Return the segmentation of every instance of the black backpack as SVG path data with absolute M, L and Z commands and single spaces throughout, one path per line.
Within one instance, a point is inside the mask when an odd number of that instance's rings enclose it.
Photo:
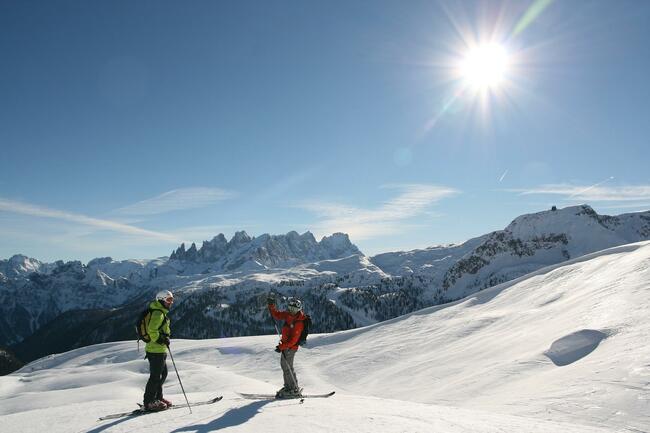
M 299 347 L 307 344 L 307 337 L 309 333 L 311 325 L 311 318 L 309 315 L 305 315 L 305 319 L 303 321 L 303 329 L 300 336 L 298 343 Z
M 136 324 L 136 330 L 138 337 L 138 341 L 141 340 L 147 343 L 152 340 L 148 334 L 148 325 L 152 315 L 155 310 L 149 308 L 140 313 L 138 320 Z M 167 319 L 165 315 L 164 319 L 159 329 L 160 331 L 165 324 Z

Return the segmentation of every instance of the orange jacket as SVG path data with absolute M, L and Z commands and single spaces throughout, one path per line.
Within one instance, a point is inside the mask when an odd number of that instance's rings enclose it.
M 282 328 L 282 334 L 281 341 L 279 345 L 279 350 L 284 350 L 288 349 L 295 350 L 299 350 L 298 342 L 304 326 L 305 314 L 301 311 L 294 315 L 286 311 L 278 311 L 274 305 L 269 305 L 269 310 L 273 318 L 277 320 L 282 320 L 285 322 Z

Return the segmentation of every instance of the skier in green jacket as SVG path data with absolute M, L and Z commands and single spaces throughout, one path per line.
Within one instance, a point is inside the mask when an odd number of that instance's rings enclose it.
M 170 324 L 167 315 L 174 301 L 173 293 L 165 290 L 158 293 L 155 300 L 149 304 L 149 308 L 152 312 L 147 326 L 147 330 L 150 340 L 146 345 L 146 354 L 145 358 L 149 360 L 150 376 L 145 388 L 144 399 L 144 409 L 150 411 L 159 411 L 164 410 L 171 406 L 171 402 L 163 398 L 163 384 L 166 379 L 168 371 L 166 366 L 167 348 L 170 343 Z

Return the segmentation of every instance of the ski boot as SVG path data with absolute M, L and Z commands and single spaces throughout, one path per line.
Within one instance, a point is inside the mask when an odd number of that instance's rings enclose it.
M 153 412 L 166 410 L 168 407 L 165 403 L 159 400 L 155 400 L 155 401 L 145 404 L 144 406 L 144 410 Z
M 279 395 L 276 395 L 276 398 L 285 399 L 301 398 L 302 396 L 302 388 L 288 388 L 279 393 Z
M 276 392 L 275 397 L 276 398 L 283 398 L 283 395 L 287 392 L 288 388 L 289 387 L 284 386 Z

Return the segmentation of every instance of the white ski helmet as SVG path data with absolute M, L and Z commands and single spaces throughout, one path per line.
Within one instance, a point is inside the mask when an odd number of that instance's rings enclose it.
M 156 300 L 166 303 L 170 303 L 173 302 L 174 298 L 173 293 L 167 290 L 162 290 L 164 291 L 159 291 L 156 295 Z
M 295 314 L 300 311 L 302 310 L 302 302 L 297 298 L 289 298 L 288 303 L 288 309 L 290 313 Z

